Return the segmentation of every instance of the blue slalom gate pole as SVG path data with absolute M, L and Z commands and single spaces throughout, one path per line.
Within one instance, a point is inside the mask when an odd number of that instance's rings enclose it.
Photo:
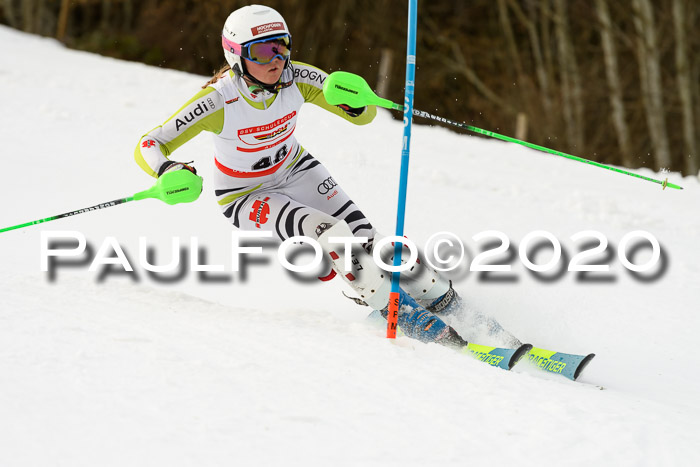
M 409 162 L 415 80 L 417 17 L 417 0 L 409 0 L 406 69 L 405 95 L 403 108 L 404 114 L 403 122 L 404 126 L 403 139 L 402 144 L 400 177 L 396 229 L 395 233 L 396 237 L 402 238 L 404 234 L 405 213 Z M 391 286 L 388 314 L 387 338 L 396 338 L 399 304 L 400 271 L 392 271 Z M 397 241 L 394 244 L 394 268 L 398 268 L 401 264 L 401 259 L 403 244 Z

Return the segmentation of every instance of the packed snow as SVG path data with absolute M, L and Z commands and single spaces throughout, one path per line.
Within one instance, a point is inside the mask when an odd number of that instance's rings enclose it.
M 175 153 L 175 160 L 193 161 L 206 182 L 204 192 L 195 204 L 168 206 L 156 200 L 139 201 L 0 234 L 0 466 L 238 465 L 442 466 L 489 465 L 700 465 L 700 378 L 695 354 L 700 328 L 699 180 L 640 168 L 634 172 L 684 186 L 680 191 L 509 144 L 463 134 L 414 121 L 405 234 L 421 246 L 436 232 L 452 232 L 466 245 L 465 263 L 449 275 L 470 309 L 490 315 L 526 343 L 563 352 L 598 354 L 576 383 L 520 364 L 507 373 L 435 344 L 422 344 L 404 337 L 391 341 L 365 318 L 370 311 L 341 296 L 352 291 L 337 279 L 325 284 L 311 276 L 295 277 L 279 265 L 272 244 L 246 263 L 245 273 L 231 271 L 231 226 L 220 213 L 206 179 L 214 169 L 211 137 L 202 134 Z M 55 41 L 0 27 L 0 101 L 0 136 L 4 176 L 0 228 L 111 201 L 148 188 L 154 183 L 132 160 L 139 137 L 171 116 L 208 78 L 68 50 Z M 296 137 L 324 164 L 381 232 L 394 233 L 402 126 L 382 109 L 371 126 L 356 127 L 309 104 L 300 113 Z M 547 231 L 562 245 L 562 256 L 552 271 L 536 273 L 526 268 L 517 248 L 530 232 Z M 620 242 L 637 230 L 647 232 L 660 244 L 660 257 L 650 271 L 635 274 L 619 260 Z M 41 237 L 59 232 L 85 236 L 92 256 L 61 258 L 52 273 L 41 271 Z M 222 267 L 224 272 L 192 272 L 192 262 L 173 273 L 149 274 L 139 261 L 139 238 L 145 236 L 158 265 L 170 261 L 176 240 L 187 254 L 200 249 L 199 264 Z M 481 274 L 468 269 L 478 252 L 501 243 L 493 233 L 478 241 L 472 237 L 487 231 L 502 231 L 512 248 L 483 262 L 511 265 L 512 271 Z M 583 263 L 609 265 L 609 272 L 576 273 L 565 270 L 573 256 L 600 243 L 590 234 L 576 241 L 573 234 L 596 230 L 609 244 Z M 110 240 L 123 250 L 134 272 L 126 272 L 118 264 L 89 271 L 91 261 Z M 654 263 L 650 241 L 624 248 L 632 264 Z M 536 246 L 541 236 L 529 243 L 530 261 L 542 265 L 553 256 L 552 248 Z M 449 321 L 474 342 L 491 343 L 455 317 Z

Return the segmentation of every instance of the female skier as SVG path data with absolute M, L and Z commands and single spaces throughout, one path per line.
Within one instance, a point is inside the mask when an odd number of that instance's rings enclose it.
M 252 5 L 235 10 L 226 20 L 221 37 L 227 64 L 168 120 L 142 137 L 135 151 L 135 160 L 150 176 L 159 177 L 172 171 L 189 170 L 196 173 L 194 166 L 168 159 L 173 151 L 204 130 L 213 133 L 215 170 L 213 183 L 217 200 L 223 213 L 237 229 L 271 231 L 280 241 L 295 236 L 306 236 L 316 239 L 330 258 L 333 269 L 361 296 L 363 301 L 386 318 L 391 276 L 379 268 L 371 258 L 372 245 L 377 236 L 374 228 L 346 193 L 338 186 L 324 166 L 304 149 L 295 138 L 294 133 L 298 112 L 303 103 L 312 103 L 357 125 L 370 124 L 376 113 L 376 107 L 352 108 L 346 105 L 332 106 L 325 101 L 321 88 L 328 74 L 315 67 L 291 60 L 291 35 L 282 16 L 270 7 Z M 419 263 L 412 270 L 402 274 L 399 325 L 404 334 L 422 341 L 460 347 L 468 343 L 433 313 L 447 312 L 460 306 L 460 300 L 449 282 L 440 277 L 437 272 Z M 330 237 L 367 237 L 368 241 L 352 252 L 353 270 L 345 271 L 345 245 L 329 242 Z

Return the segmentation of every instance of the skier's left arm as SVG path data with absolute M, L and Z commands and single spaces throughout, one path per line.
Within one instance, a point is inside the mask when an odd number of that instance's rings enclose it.
M 300 91 L 306 102 L 312 103 L 357 125 L 364 125 L 370 123 L 376 115 L 376 106 L 368 106 L 361 108 L 352 108 L 346 105 L 337 106 L 328 104 L 323 94 L 323 84 L 328 75 L 327 73 L 313 66 L 304 63 L 293 61 L 292 65 L 294 69 L 294 82 Z

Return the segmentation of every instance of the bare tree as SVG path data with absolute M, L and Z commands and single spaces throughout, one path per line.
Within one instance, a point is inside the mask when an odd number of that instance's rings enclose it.
M 101 0 L 100 29 L 103 34 L 108 33 L 109 29 L 112 6 L 111 0 Z
M 378 71 L 377 84 L 376 88 L 378 95 L 383 96 L 388 95 L 390 89 L 391 79 L 391 72 L 393 61 L 393 51 L 387 47 L 382 48 Z
M 584 152 L 583 104 L 581 82 L 576 58 L 570 33 L 566 0 L 554 0 L 556 16 L 555 32 L 557 37 L 561 82 L 564 118 L 566 123 L 567 137 L 569 144 L 575 146 L 578 151 Z
M 34 20 L 35 4 L 35 0 L 24 0 L 22 3 L 22 29 L 26 32 L 33 32 Z
M 34 22 L 33 32 L 41 35 L 52 36 L 56 26 L 55 10 L 51 1 L 49 0 L 36 0 L 36 8 Z
M 522 24 L 526 27 L 534 61 L 535 71 L 540 90 L 540 94 L 544 110 L 547 117 L 551 116 L 552 104 L 548 74 L 543 55 L 542 47 L 539 38 L 536 22 L 537 20 L 535 7 L 530 9 L 530 18 L 525 14 L 515 0 L 508 0 L 511 8 Z
M 698 155 L 695 137 L 695 125 L 693 111 L 693 99 L 691 85 L 691 72 L 688 60 L 686 14 L 685 6 L 683 0 L 673 0 L 673 12 L 675 43 L 675 57 L 677 72 L 677 81 L 683 120 L 683 134 L 686 153 L 684 156 L 686 173 L 695 175 L 698 171 Z
M 656 36 L 656 29 L 652 7 L 650 0 L 633 0 L 634 22 L 637 33 L 637 49 L 640 78 L 648 128 L 654 150 L 654 154 L 657 168 L 669 168 L 672 164 L 665 120 L 665 109 L 663 99 L 663 92 L 660 69 L 660 54 Z
M 123 5 L 123 11 L 124 15 L 123 28 L 126 31 L 130 31 L 132 27 L 134 17 L 134 13 L 133 0 L 124 0 Z
M 71 5 L 70 0 L 62 0 L 59 15 L 57 27 L 56 38 L 60 41 L 64 40 L 68 22 L 69 12 Z
M 551 8 L 551 0 L 541 0 L 538 5 L 537 10 L 539 10 L 540 16 L 539 24 L 541 25 L 541 42 L 543 46 L 545 70 L 546 70 L 549 83 L 554 83 L 554 60 L 551 49 L 548 45 L 552 43 L 551 21 L 552 15 Z M 535 8 L 531 8 L 532 21 L 535 22 Z
M 620 72 L 618 64 L 618 57 L 617 50 L 613 36 L 613 30 L 607 0 L 596 0 L 596 9 L 600 23 L 600 29 L 601 41 L 604 54 L 604 58 L 606 74 L 609 90 L 609 99 L 612 110 L 612 119 L 616 134 L 619 148 L 621 153 L 623 166 L 632 166 L 629 130 L 627 123 L 625 109 L 623 102 L 623 96 L 622 87 L 620 83 Z
M 526 80 L 520 55 L 510 19 L 508 9 L 504 0 L 497 0 L 499 14 L 499 18 L 503 33 L 506 39 L 507 48 L 509 56 L 508 64 L 512 67 L 512 73 L 514 74 L 520 88 L 518 95 L 521 101 L 520 109 L 523 107 L 522 98 L 527 90 Z
M 16 9 L 14 5 L 15 2 L 12 0 L 2 0 L 0 6 L 2 9 L 3 16 L 7 19 L 9 25 L 14 28 L 18 28 L 20 27 L 18 18 L 19 14 Z

